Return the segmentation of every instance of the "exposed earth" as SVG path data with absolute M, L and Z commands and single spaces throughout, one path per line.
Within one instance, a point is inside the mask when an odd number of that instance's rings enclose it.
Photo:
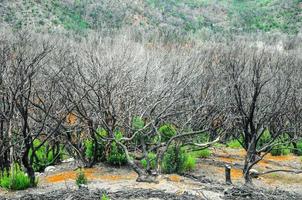
M 39 180 L 38 186 L 24 191 L 18 191 L 14 192 L 10 191 L 0 190 L 0 199 L 87 199 L 101 199 L 102 194 L 106 194 L 111 199 L 126 199 L 137 200 L 148 199 L 152 200 L 165 199 L 213 199 L 213 200 L 226 199 L 302 199 L 302 174 L 278 173 L 268 174 L 254 180 L 254 184 L 253 188 L 243 187 L 242 170 L 241 171 L 245 151 L 240 149 L 220 148 L 213 148 L 211 157 L 204 159 L 199 159 L 196 168 L 193 172 L 187 174 L 181 175 L 172 174 L 159 176 L 159 183 L 139 183 L 135 181 L 137 176 L 129 167 L 114 168 L 104 164 L 100 164 L 90 169 L 85 169 L 85 173 L 89 181 L 87 188 L 78 189 L 75 183 L 76 173 L 79 163 L 75 162 L 63 163 L 55 167 L 54 171 L 38 174 Z M 302 167 L 301 157 L 291 155 L 285 156 L 275 156 L 267 155 L 264 160 L 257 165 L 255 169 L 261 172 L 273 169 L 281 169 L 300 170 Z M 232 177 L 233 185 L 226 185 L 224 182 L 224 167 L 226 163 L 232 166 Z

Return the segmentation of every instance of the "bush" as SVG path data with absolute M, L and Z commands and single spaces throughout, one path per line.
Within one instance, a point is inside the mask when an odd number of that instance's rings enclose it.
M 234 148 L 241 148 L 242 147 L 240 143 L 237 139 L 233 140 L 232 140 L 227 143 L 227 147 Z
M 132 127 L 136 130 L 142 129 L 143 128 L 145 124 L 142 118 L 140 117 L 134 117 L 132 121 Z
M 197 158 L 207 158 L 211 156 L 212 152 L 207 148 L 205 149 L 204 149 L 192 152 L 191 155 L 192 155 Z
M 195 157 L 192 156 L 188 154 L 186 160 L 184 164 L 184 171 L 192 171 L 194 170 L 196 165 L 196 161 Z
M 147 159 L 144 159 L 142 160 L 141 161 L 142 166 L 146 169 L 147 167 L 147 160 L 148 159 L 150 163 L 150 167 L 151 169 L 155 169 L 156 167 L 156 154 L 155 154 L 151 152 L 149 153 L 148 154 L 148 155 Z
M 260 148 L 264 146 L 266 145 L 264 144 L 266 144 L 271 140 L 271 136 L 269 131 L 267 130 L 265 130 L 265 131 L 260 138 L 257 144 L 259 148 L 260 146 Z
M 161 133 L 161 141 L 165 142 L 169 140 L 171 138 L 176 135 L 176 127 L 175 129 L 174 125 L 170 124 L 166 124 L 164 125 L 159 128 L 159 132 Z
M 293 153 L 298 156 L 302 156 L 302 141 L 298 141 L 297 144 L 297 148 L 292 150 L 292 154 Z
M 281 145 L 275 147 L 270 151 L 272 152 L 270 152 L 272 156 L 277 156 L 286 155 L 290 154 L 291 151 L 290 150 L 287 146 Z
M 86 158 L 91 159 L 93 158 L 94 148 L 94 144 L 92 140 L 87 139 L 87 141 L 86 139 L 84 143 L 85 147 L 85 154 Z
M 101 200 L 110 200 L 110 198 L 104 193 L 103 192 Z
M 0 174 L 0 187 L 13 190 L 23 190 L 28 188 L 31 186 L 30 182 L 30 178 L 28 177 L 26 173 L 21 170 L 19 165 L 14 163 L 13 168 L 14 169 L 10 169 L 9 172 L 5 171 L 4 172 Z
M 167 151 L 164 156 L 162 164 L 163 172 L 166 173 L 170 174 L 171 173 L 181 173 L 192 170 L 196 167 L 195 166 L 196 162 L 194 157 L 192 156 L 191 156 L 182 149 L 176 146 L 171 146 Z
M 107 158 L 108 163 L 112 165 L 114 165 L 121 166 L 126 164 L 127 163 L 127 159 L 125 154 L 122 148 L 115 143 L 117 142 L 112 142 L 111 147 L 109 154 Z M 118 141 L 119 140 L 123 137 L 122 133 L 118 131 L 118 132 L 115 133 L 115 137 Z
M 35 151 L 36 156 L 34 156 L 33 165 L 34 172 L 35 171 L 43 171 L 45 168 L 53 163 L 55 158 L 54 157 L 52 149 L 51 151 L 47 142 L 45 142 L 40 148 Z M 34 148 L 37 148 L 41 143 L 42 142 L 38 139 L 33 140 L 33 144 Z M 29 156 L 30 158 L 32 154 L 32 149 L 30 149 Z
M 76 181 L 77 186 L 84 185 L 88 184 L 86 183 L 88 182 L 84 172 L 82 169 L 80 169 L 77 174 Z

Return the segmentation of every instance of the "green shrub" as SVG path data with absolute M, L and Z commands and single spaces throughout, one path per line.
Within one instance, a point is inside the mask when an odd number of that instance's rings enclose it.
M 302 141 L 298 141 L 297 144 L 297 149 L 293 149 L 292 153 L 296 154 L 294 155 L 302 156 Z
M 33 162 L 33 167 L 34 171 L 42 171 L 48 166 L 52 164 L 55 158 L 54 157 L 53 152 L 47 142 L 45 142 L 40 148 L 35 151 L 35 154 Z M 41 143 L 42 142 L 38 139 L 33 140 L 33 144 L 34 148 L 37 148 Z M 29 153 L 29 157 L 31 157 L 32 153 L 32 149 L 30 149 Z
M 112 165 L 121 166 L 126 164 L 127 163 L 127 159 L 125 154 L 122 148 L 118 146 L 115 142 L 112 142 L 111 147 L 110 153 L 109 154 L 107 158 L 108 163 Z
M 13 165 L 13 169 L 10 169 L 9 172 L 5 171 L 2 173 L 0 173 L 0 187 L 13 190 L 23 190 L 28 188 L 31 186 L 30 182 L 30 178 L 28 177 L 26 173 L 21 170 L 19 165 L 17 163 Z
M 121 166 L 126 164 L 127 163 L 127 159 L 123 149 L 117 144 L 115 143 L 117 142 L 112 142 L 111 147 L 109 154 L 107 158 L 108 163 L 112 165 L 114 165 Z M 121 132 L 117 131 L 116 133 L 115 131 L 115 136 L 116 140 L 120 140 L 123 136 Z
M 193 170 L 195 167 L 196 162 L 194 157 L 192 156 L 191 156 L 182 149 L 174 145 L 174 146 L 169 147 L 167 151 L 164 156 L 162 163 L 163 172 L 166 173 L 170 174 L 171 173 L 184 173 L 184 172 Z
M 148 158 L 146 159 L 141 160 L 142 167 L 143 166 L 146 170 L 147 166 L 147 159 L 148 159 L 150 163 L 150 167 L 151 169 L 155 169 L 156 167 L 156 154 L 155 154 L 151 152 L 149 153 L 148 154 Z
M 290 154 L 291 151 L 290 150 L 287 146 L 281 145 L 275 147 L 270 151 L 272 152 L 270 152 L 272 156 L 277 156 L 286 155 Z
M 266 145 L 264 144 L 266 144 L 271 140 L 271 136 L 269 131 L 267 130 L 266 129 L 260 138 L 257 144 L 259 148 L 260 146 L 260 148 L 264 146 Z
M 197 158 L 207 158 L 211 156 L 212 152 L 207 148 L 205 149 L 200 150 L 196 151 L 194 151 L 190 154 Z
M 159 132 L 161 133 L 161 140 L 164 142 L 168 141 L 171 138 L 176 135 L 176 127 L 175 129 L 174 125 L 170 124 L 166 124 L 164 125 L 159 128 Z
M 88 184 L 86 183 L 88 182 L 84 172 L 82 169 L 80 169 L 77 174 L 76 181 L 77 186 L 84 185 Z
M 110 198 L 104 193 L 103 192 L 101 200 L 110 200 Z
M 237 139 L 233 140 L 232 140 L 227 143 L 227 147 L 234 148 L 241 148 L 242 147 L 240 143 Z
M 94 144 L 92 140 L 87 139 L 87 141 L 86 139 L 84 143 L 85 147 L 85 154 L 86 158 L 91 159 L 93 158 L 94 148 Z
M 188 154 L 184 164 L 184 171 L 192 171 L 194 170 L 196 165 L 196 161 L 195 157 L 192 156 Z
M 136 130 L 142 129 L 143 128 L 145 124 L 142 118 L 140 117 L 134 117 L 132 121 L 132 127 Z

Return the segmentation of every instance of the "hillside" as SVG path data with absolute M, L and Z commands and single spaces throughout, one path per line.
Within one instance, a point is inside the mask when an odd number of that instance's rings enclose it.
M 148 33 L 152 32 L 172 34 L 178 33 L 181 35 L 192 35 L 196 37 L 201 37 L 217 33 L 235 33 L 268 32 L 282 32 L 288 34 L 295 34 L 301 31 L 302 19 L 302 0 L 198 0 L 105 0 L 101 1 L 95 0 L 55 0 L 51 1 L 47 0 L 18 0 L 14 1 L 6 0 L 0 0 L 0 23 L 8 25 L 16 29 L 27 27 L 32 28 L 39 32 L 69 32 L 84 33 L 90 30 L 95 30 L 103 32 L 111 32 L 125 27 L 129 27 L 138 32 Z

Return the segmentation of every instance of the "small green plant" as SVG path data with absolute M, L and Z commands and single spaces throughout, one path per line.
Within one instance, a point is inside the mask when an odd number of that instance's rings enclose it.
M 196 151 L 194 151 L 190 154 L 197 158 L 207 158 L 211 156 L 212 152 L 207 148 L 205 149 L 200 150 Z
M 188 154 L 188 155 L 184 164 L 184 171 L 192 171 L 194 170 L 196 165 L 196 161 L 195 157 L 192 156 Z
M 227 143 L 227 147 L 234 148 L 241 148 L 242 147 L 240 143 L 237 139 L 233 140 L 232 140 Z
M 23 190 L 28 188 L 31 186 L 30 182 L 30 178 L 28 177 L 26 173 L 21 170 L 19 164 L 15 163 L 12 168 L 8 171 L 1 172 L 0 175 L 0 187 L 13 190 Z
M 86 139 L 84 143 L 85 147 L 85 154 L 86 158 L 91 159 L 93 158 L 94 149 L 94 145 L 92 140 L 87 139 L 87 141 Z
M 87 182 L 87 177 L 85 175 L 84 171 L 81 169 L 80 169 L 77 174 L 76 181 L 77 186 L 84 185 L 86 185 L 88 181 Z
M 108 163 L 112 165 L 121 166 L 126 164 L 127 163 L 127 159 L 125 154 L 123 150 L 116 142 L 112 142 L 111 147 L 109 154 L 107 158 Z M 123 136 L 121 132 L 117 131 L 116 133 L 115 131 L 115 139 L 119 141 Z
M 34 171 L 42 171 L 48 166 L 52 164 L 55 160 L 56 159 L 52 150 L 48 143 L 46 142 L 40 147 L 41 142 L 42 143 L 39 139 L 35 139 L 33 142 L 33 144 L 34 148 L 35 148 L 39 147 L 35 152 L 35 156 L 33 158 L 33 165 Z M 32 155 L 33 150 L 31 148 L 29 152 L 29 157 L 33 156 Z
M 191 156 L 182 149 L 175 145 L 170 147 L 169 147 L 167 151 L 164 156 L 162 163 L 163 172 L 166 173 L 170 174 L 171 173 L 184 173 L 184 172 L 193 170 L 195 167 L 196 161 L 194 157 L 192 156 Z
M 159 132 L 161 133 L 161 140 L 164 142 L 168 141 L 171 138 L 176 135 L 176 129 L 174 125 L 170 124 L 166 124 L 164 125 L 159 128 Z
M 143 128 L 145 124 L 142 118 L 140 117 L 134 117 L 132 121 L 132 127 L 136 130 L 142 129 Z
M 150 167 L 151 169 L 155 169 L 156 167 L 156 154 L 155 154 L 151 152 L 149 153 L 148 154 L 148 155 L 147 159 L 144 159 L 142 160 L 141 161 L 142 166 L 146 169 L 147 167 L 147 160 L 148 159 L 150 163 Z
M 293 149 L 292 151 L 295 155 L 299 156 L 302 156 L 302 141 L 298 141 L 296 144 L 296 149 Z
M 287 146 L 281 145 L 277 145 L 279 146 L 274 147 L 271 152 L 270 152 L 272 156 L 277 156 L 286 155 L 290 154 L 291 151 L 290 150 Z
M 110 198 L 104 193 L 103 192 L 101 200 L 110 200 Z
M 267 130 L 266 129 L 260 138 L 257 144 L 260 148 L 264 146 L 271 140 L 271 136 L 269 131 Z

